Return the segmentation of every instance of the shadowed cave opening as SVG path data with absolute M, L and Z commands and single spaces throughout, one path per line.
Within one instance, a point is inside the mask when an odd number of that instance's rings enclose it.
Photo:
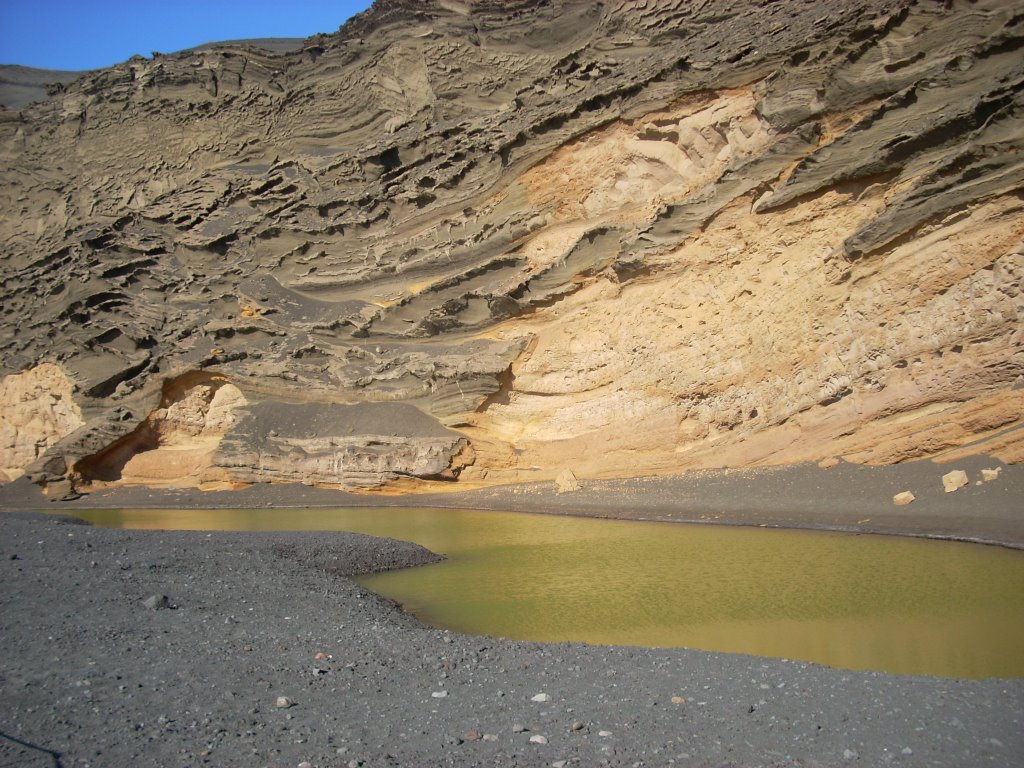
M 180 441 L 182 437 L 219 437 L 232 420 L 221 415 L 216 424 L 211 424 L 212 415 L 218 410 L 228 413 L 243 398 L 228 377 L 219 373 L 203 371 L 190 371 L 184 374 L 168 379 L 163 384 L 158 405 L 134 430 L 103 449 L 78 461 L 74 466 L 74 471 L 87 481 L 117 481 L 123 478 L 126 465 L 138 455 Z

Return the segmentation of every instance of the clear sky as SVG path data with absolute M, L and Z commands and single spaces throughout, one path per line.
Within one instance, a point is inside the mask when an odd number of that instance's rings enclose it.
M 49 69 L 80 70 L 97 68 L 125 61 L 135 54 L 148 56 L 154 51 L 169 53 L 208 42 L 235 39 L 270 37 L 306 37 L 319 32 L 334 32 L 349 17 L 369 7 L 372 0 L 0 0 L 0 64 L 16 64 Z

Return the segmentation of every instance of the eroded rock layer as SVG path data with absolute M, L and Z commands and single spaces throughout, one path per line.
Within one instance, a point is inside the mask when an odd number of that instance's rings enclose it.
M 4 369 L 11 376 L 45 362 L 69 377 L 84 426 L 48 439 L 46 455 L 17 459 L 34 480 L 51 483 L 71 471 L 86 480 L 176 483 L 290 481 L 364 488 L 402 478 L 445 478 L 469 485 L 525 479 L 638 475 L 712 466 L 750 466 L 843 456 L 855 462 L 887 463 L 984 451 L 1011 463 L 1024 457 L 1024 246 L 1024 6 L 1004 0 L 801 2 L 379 0 L 367 13 L 287 54 L 234 45 L 128 62 L 76 80 L 46 102 L 1 115 Z M 167 386 L 201 374 L 180 397 L 167 403 Z M 231 415 L 207 429 L 218 409 Z
M 83 424 L 80 410 L 73 398 L 73 384 L 58 366 L 47 362 L 20 373 L 6 376 L 0 382 L 0 482 L 7 482 L 21 476 L 24 468 L 42 456 L 49 447 L 72 433 Z

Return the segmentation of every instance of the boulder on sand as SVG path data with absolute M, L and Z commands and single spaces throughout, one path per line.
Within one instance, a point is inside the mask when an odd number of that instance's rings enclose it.
M 942 476 L 942 481 L 945 493 L 953 492 L 968 484 L 968 478 L 966 472 L 962 470 L 954 470 Z
M 575 475 L 570 469 L 566 468 L 560 472 L 555 481 L 556 487 L 556 492 L 559 494 L 570 492 L 574 492 L 580 489 L 579 483 Z

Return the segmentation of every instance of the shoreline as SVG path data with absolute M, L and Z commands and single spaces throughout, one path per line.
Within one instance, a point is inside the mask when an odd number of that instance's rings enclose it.
M 577 492 L 558 493 L 553 482 L 523 483 L 463 491 L 438 482 L 438 492 L 398 494 L 366 494 L 287 484 L 265 484 L 232 491 L 209 491 L 128 486 L 98 490 L 73 501 L 51 501 L 25 479 L 0 487 L 0 509 L 25 510 L 44 509 L 70 511 L 93 508 L 201 508 L 429 507 L 539 513 L 627 520 L 817 530 L 865 534 L 908 536 L 1024 549 L 1024 468 L 985 457 L 974 457 L 947 465 L 926 461 L 880 467 L 842 463 L 826 470 L 812 464 L 740 470 L 698 470 L 677 475 L 608 480 L 581 480 Z M 971 482 L 954 493 L 944 493 L 940 476 L 953 469 L 965 469 Z M 917 497 L 911 505 L 901 507 L 893 505 L 892 495 L 910 489 Z M 981 468 L 1002 467 L 997 480 L 977 485 Z
M 430 627 L 348 578 L 357 573 L 431 562 L 436 556 L 413 544 L 346 533 L 194 532 L 105 529 L 60 515 L 0 513 L 0 609 L 9 620 L 0 634 L 0 668 L 5 694 L 0 700 L 3 734 L 59 755 L 64 767 L 93 765 L 354 766 L 451 765 L 455 766 L 652 765 L 714 766 L 873 765 L 1016 765 L 1024 758 L 1024 678 L 973 681 L 835 669 L 804 662 L 693 650 L 524 642 L 455 633 Z M 9 762 L 39 756 L 8 740 L 0 740 L 0 757 Z

